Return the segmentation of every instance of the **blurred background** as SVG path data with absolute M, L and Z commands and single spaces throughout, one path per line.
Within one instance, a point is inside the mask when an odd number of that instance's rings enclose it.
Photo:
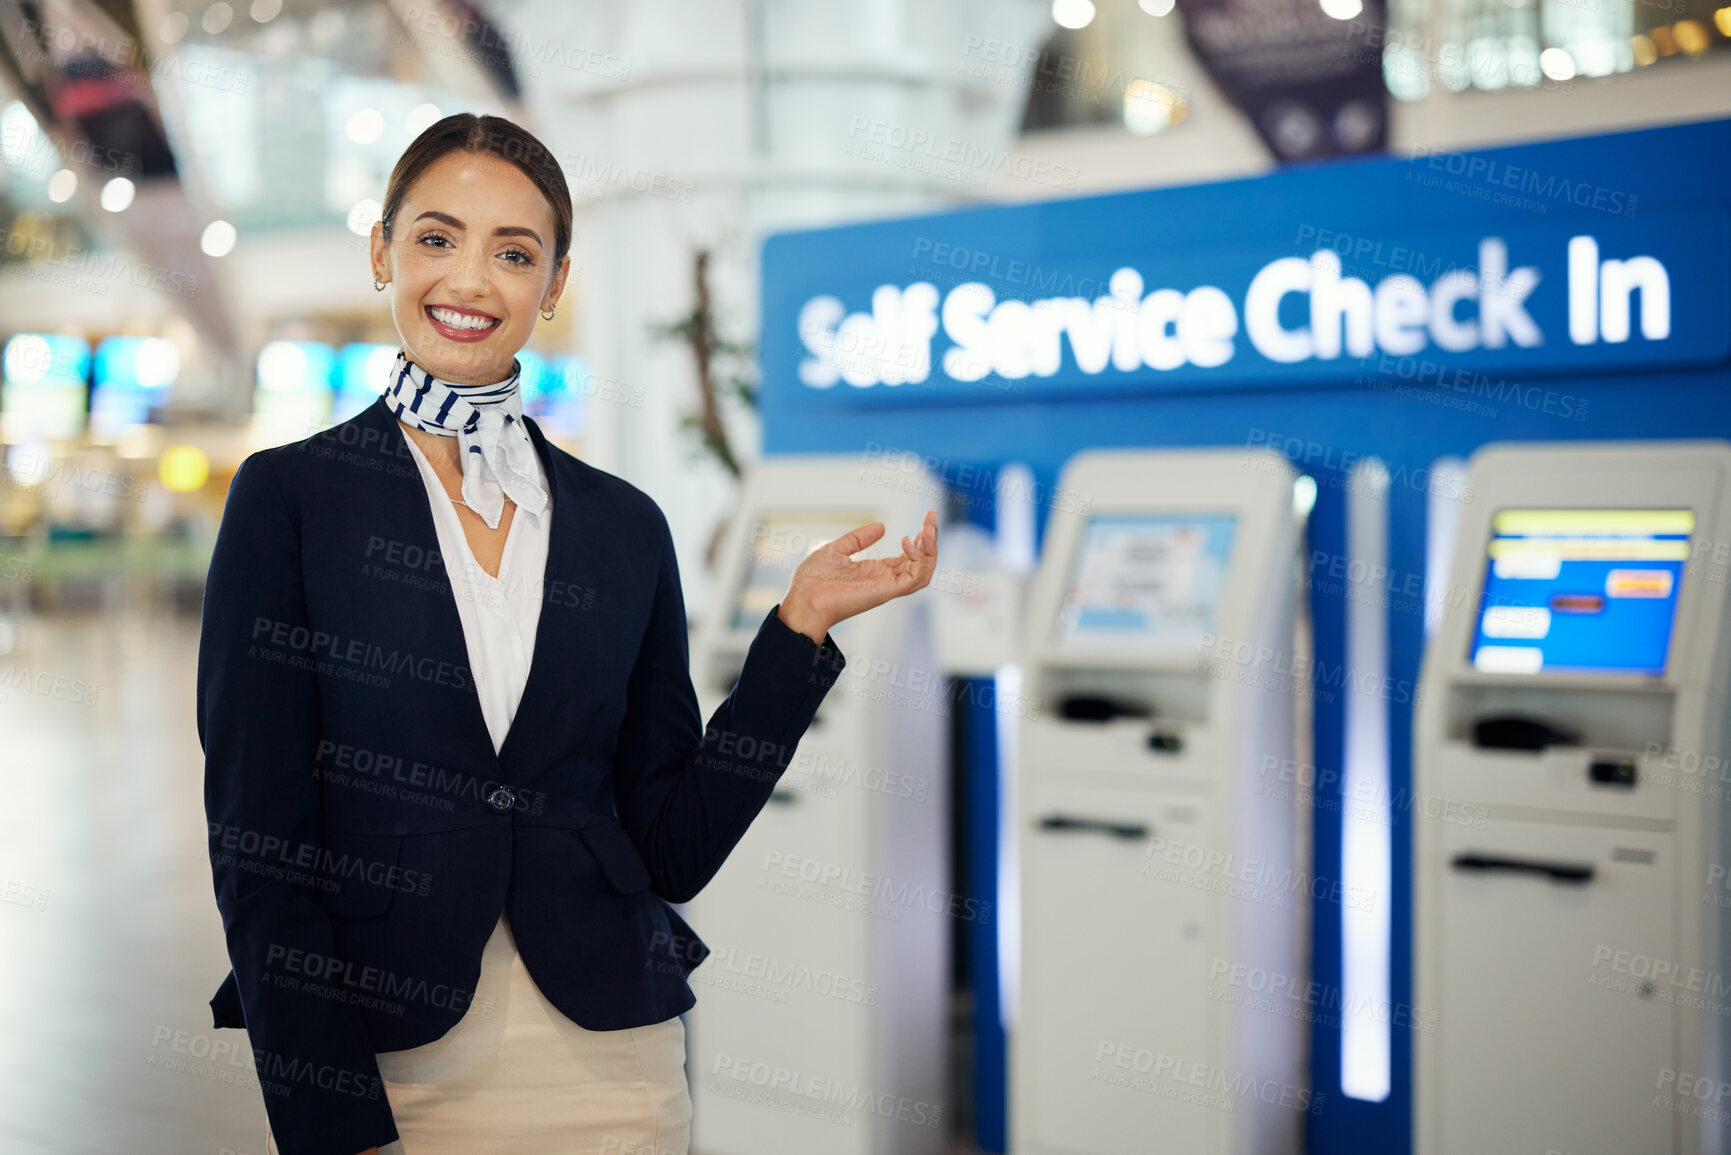
M 1666 663 L 1672 616 L 1628 628 L 1658 642 L 1658 658 L 1521 665 L 1486 639 L 1536 636 L 1516 617 L 1480 617 L 1488 535 L 1537 537 L 1565 565 L 1639 538 L 1635 557 L 1709 562 L 1730 497 L 1718 457 L 1691 464 L 1700 492 L 1647 485 L 1665 439 L 1730 436 L 1726 211 L 1731 202 L 1731 9 L 1710 0 L 675 0 L 0 1 L 0 1025 L 0 1149 L 51 1152 L 262 1153 L 263 1106 L 240 1033 L 212 1029 L 206 1001 L 228 968 L 205 853 L 193 684 L 204 576 L 230 478 L 248 453 L 312 436 L 373 404 L 399 342 L 365 247 L 393 162 L 423 127 L 457 110 L 512 117 L 560 156 L 576 205 L 567 295 L 522 354 L 524 407 L 556 445 L 649 491 L 673 525 L 706 705 L 727 691 L 740 629 L 776 601 L 794 560 L 856 512 L 946 511 L 945 568 L 920 609 L 860 638 L 867 682 L 835 693 L 826 757 L 867 762 L 854 785 L 806 765 L 795 789 L 861 815 L 853 867 L 916 862 L 952 901 L 890 920 L 744 893 L 815 830 L 794 806 L 690 912 L 700 934 L 736 949 L 697 972 L 692 1067 L 699 1152 L 1606 1151 L 1717 1151 L 1731 1092 L 1719 1011 L 1654 998 L 1652 974 L 1702 972 L 1698 1003 L 1727 966 L 1714 919 L 1719 795 L 1668 788 L 1648 807 L 1657 764 L 1712 782 L 1725 651 L 1704 643 Z M 1440 881 L 1427 909 L 1426 839 L 1475 809 L 1563 828 L 1698 832 L 1673 883 L 1595 921 L 1562 978 L 1541 951 L 1475 972 L 1423 926 L 1533 928 L 1583 902 L 1553 870 L 1531 907 L 1481 909 Z M 1426 785 L 1422 743 L 1437 746 L 1631 765 L 1638 816 L 1523 795 Z M 1051 330 L 1052 363 L 993 302 L 1135 300 L 1171 284 L 1171 315 L 1091 346 L 1074 316 Z M 1577 492 L 1520 477 L 1606 478 L 1623 469 L 1642 509 L 1694 512 L 1688 522 L 1491 524 L 1492 508 L 1556 512 Z M 1529 468 L 1467 460 L 1485 444 L 1643 438 L 1633 456 Z M 860 1090 L 843 1119 L 811 1119 L 756 1079 L 756 1061 Z M 852 976 L 887 995 L 815 1040 L 804 968 Z M 1259 848 L 1307 881 L 1267 926 L 1261 902 L 1218 896 Z M 1676 569 L 1659 598 L 1714 639 L 1724 587 Z M 1174 472 L 1161 455 L 1066 475 L 1079 452 L 1213 447 L 1242 460 Z M 1217 764 L 1140 817 L 1149 749 Z M 1556 1077 L 1472 1076 L 1506 1046 L 1543 1071 L 1551 1014 L 1568 1017 Z M 1368 763 L 1380 817 L 1365 869 L 1343 794 Z M 1663 1042 L 1596 1006 L 1603 978 L 1666 1015 Z M 1545 871 L 1598 850 L 1522 858 L 1490 838 L 1436 851 Z M 1100 778 L 1081 803 L 1014 757 L 1019 748 Z M 1166 842 L 1174 797 L 1218 809 L 1192 841 Z M 1206 875 L 1160 895 L 1125 879 L 1159 860 Z M 1032 1014 L 1045 984 L 1095 991 L 1104 1004 Z M 1652 902 L 1676 911 L 1649 947 L 1621 933 Z M 1433 630 L 1459 627 L 1461 663 L 1421 668 Z M 1044 829 L 1102 846 L 1050 858 L 1021 842 Z M 1252 636 L 1283 684 L 1273 691 L 1232 654 Z M 1534 729 L 1473 744 L 1473 725 L 1511 712 Z M 1043 870 L 1094 892 L 1071 913 Z M 1633 1072 L 1568 1063 L 1633 1048 Z M 1532 1022 L 1474 993 L 1505 983 Z M 1375 715 L 1352 711 L 1361 674 L 1377 682 Z M 1172 611 L 1186 629 L 1107 618 Z M 861 753 L 887 729 L 918 747 Z M 1286 1010 L 1243 1012 L 1272 983 Z M 1264 315 L 1243 295 L 1253 279 L 1275 293 Z M 1473 285 L 1437 306 L 1449 269 Z M 812 454 L 811 474 L 759 468 Z M 1560 982 L 1590 1009 L 1542 1000 Z M 1316 688 L 1331 660 L 1345 690 Z

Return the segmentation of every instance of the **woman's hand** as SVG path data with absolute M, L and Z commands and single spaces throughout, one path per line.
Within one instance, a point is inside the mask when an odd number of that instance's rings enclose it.
M 895 598 L 925 588 L 934 574 L 937 556 L 937 513 L 927 511 L 921 531 L 913 538 L 902 538 L 902 557 L 853 560 L 852 555 L 870 547 L 885 534 L 884 524 L 875 522 L 855 529 L 821 546 L 800 564 L 777 613 L 785 624 L 821 645 L 832 625 Z

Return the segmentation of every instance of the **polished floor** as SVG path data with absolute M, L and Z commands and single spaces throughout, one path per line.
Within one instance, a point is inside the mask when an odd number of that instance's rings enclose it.
M 192 697 L 198 630 L 186 619 L 94 615 L 15 622 L 12 651 L 0 657 L 0 1035 L 0 1150 L 10 1153 L 263 1155 L 263 1110 L 240 1032 L 213 1030 L 206 1000 L 228 970 L 204 847 L 200 754 Z
M 0 603 L 0 1091 L 0 1154 L 13 1155 L 264 1155 L 264 1114 L 242 1032 L 212 1029 L 207 1000 L 228 969 L 205 850 L 201 791 L 202 759 L 194 717 L 197 620 L 136 612 L 7 619 Z

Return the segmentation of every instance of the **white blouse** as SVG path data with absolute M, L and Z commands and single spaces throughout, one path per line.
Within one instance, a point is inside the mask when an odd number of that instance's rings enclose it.
M 488 574 L 473 557 L 456 508 L 434 468 L 414 438 L 404 433 L 429 494 L 440 549 L 456 602 L 484 717 L 497 752 L 502 745 L 523 694 L 531 664 L 539 621 L 552 515 L 551 504 L 540 517 L 517 506 L 512 518 L 497 576 Z M 536 474 L 551 494 L 538 454 L 533 457 Z

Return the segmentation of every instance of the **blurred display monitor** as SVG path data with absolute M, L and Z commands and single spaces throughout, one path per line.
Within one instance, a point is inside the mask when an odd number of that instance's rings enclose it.
M 1493 518 L 1479 618 L 1470 653 L 1474 668 L 1485 673 L 1605 673 L 1661 676 L 1665 672 L 1672 630 L 1696 516 L 1689 510 L 1517 510 L 1500 510 Z
M 254 401 L 254 426 L 260 436 L 270 440 L 293 441 L 308 436 L 330 423 L 333 403 L 332 383 L 336 367 L 336 351 L 325 343 L 281 340 L 267 343 L 260 352 L 257 362 Z
M 389 382 L 388 378 L 400 346 L 396 344 L 351 343 L 342 347 L 338 358 L 336 376 L 337 384 L 332 406 L 331 418 L 333 422 L 345 421 L 359 413 L 381 396 Z
M 735 631 L 755 631 L 786 593 L 796 567 L 820 546 L 862 525 L 881 520 L 880 515 L 869 510 L 818 509 L 767 511 L 758 514 L 748 546 L 744 571 L 735 595 L 730 626 Z
M 559 434 L 574 436 L 585 427 L 587 416 L 587 394 L 585 386 L 591 376 L 587 361 L 575 356 L 559 356 L 547 359 L 545 371 L 537 375 L 533 383 L 526 383 L 524 398 L 525 411 Z
M 115 435 L 127 426 L 147 423 L 152 417 L 152 412 L 164 405 L 180 373 L 179 348 L 170 340 L 159 337 L 118 336 L 106 338 L 97 344 L 94 361 L 94 383 L 91 402 L 91 428 L 98 435 Z
M 1236 526 L 1233 514 L 1139 514 L 1095 514 L 1086 525 L 1054 627 L 1061 649 L 1143 653 L 1196 651 L 1213 630 Z
M 85 423 L 91 355 L 89 342 L 80 337 L 51 334 L 24 333 L 10 337 L 0 349 L 0 438 L 10 442 L 44 439 L 75 439 L 81 435 Z
M 590 377 L 587 363 L 577 356 L 561 356 L 546 358 L 526 351 L 530 359 L 524 360 L 522 391 L 524 412 L 561 435 L 573 435 L 583 428 L 587 412 L 582 384 Z

